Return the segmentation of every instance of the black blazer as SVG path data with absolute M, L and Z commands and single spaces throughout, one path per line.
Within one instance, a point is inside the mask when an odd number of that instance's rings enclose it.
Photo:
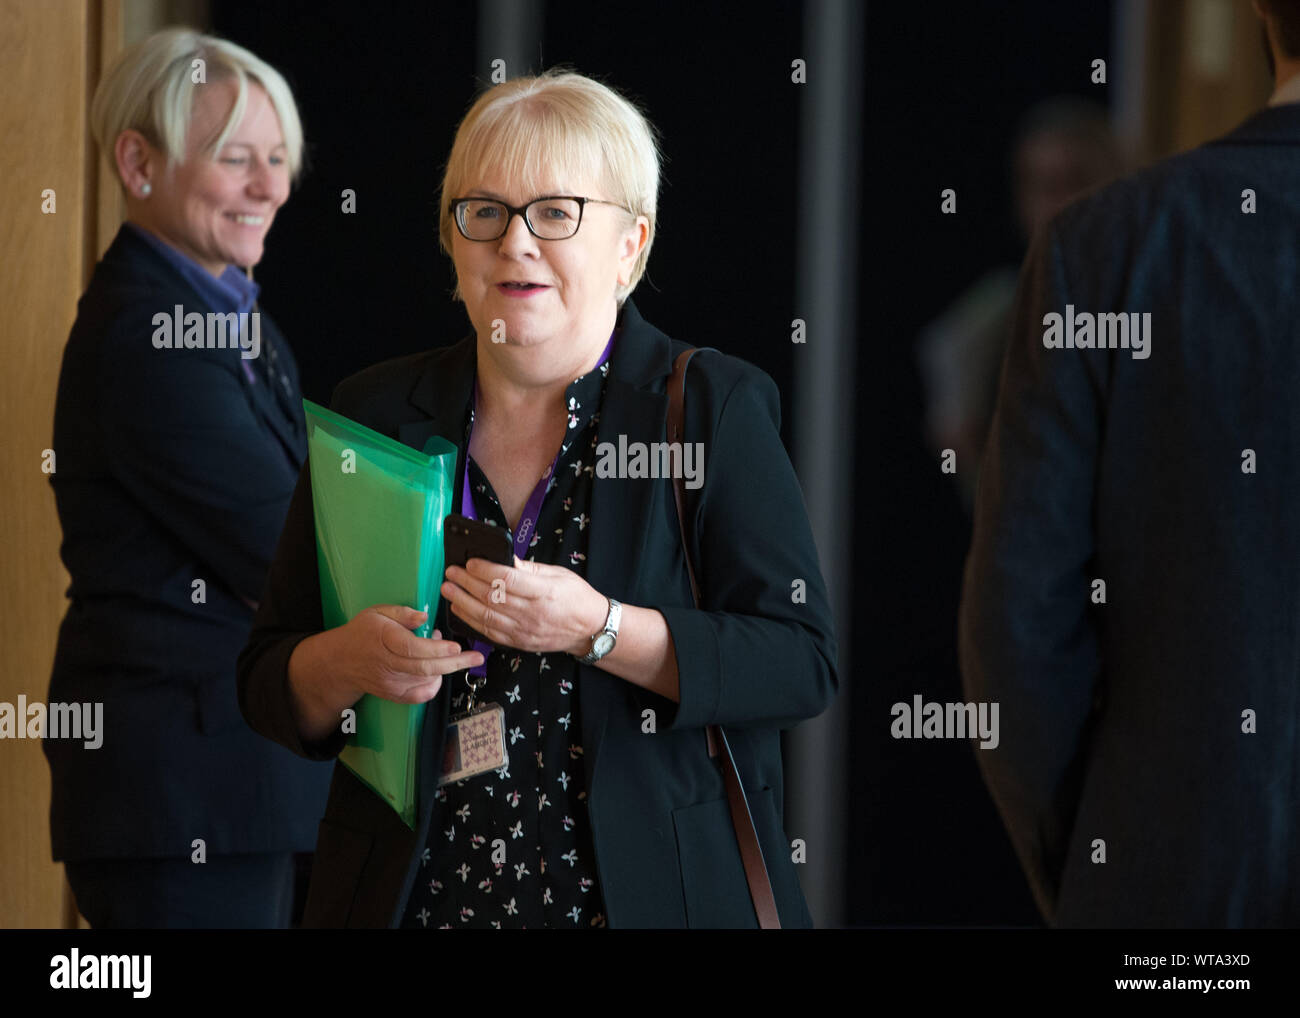
M 705 443 L 704 487 L 687 494 L 705 610 L 694 609 L 668 480 L 595 479 L 587 579 L 595 589 L 626 603 L 661 610 L 677 650 L 682 702 L 676 704 L 594 667 L 578 667 L 594 851 L 611 927 L 756 926 L 719 771 L 707 754 L 705 726 L 725 724 L 757 826 L 783 925 L 811 925 L 782 824 L 783 790 L 779 731 L 825 710 L 838 683 L 831 615 L 797 478 L 780 440 L 778 391 L 768 376 L 740 359 L 705 349 L 690 362 L 686 404 L 686 440 Z M 393 927 L 400 921 L 435 809 L 433 794 L 448 714 L 449 683 L 427 710 L 420 762 L 419 826 L 416 833 L 342 765 L 337 765 L 320 834 L 304 925 Z M 248 646 L 239 663 L 240 704 L 251 726 L 311 760 L 336 757 L 345 739 L 340 733 L 322 745 L 303 745 L 294 726 L 286 685 L 286 663 L 296 643 L 322 628 L 309 470 L 304 467 Z M 346 380 L 334 394 L 334 409 L 418 449 L 435 433 L 458 447 L 458 477 L 466 455 L 463 427 L 476 369 L 476 340 L 472 335 L 454 346 L 382 363 Z M 666 441 L 666 384 L 678 344 L 644 321 L 629 299 L 622 308 L 599 425 L 602 441 Z M 656 710 L 658 734 L 642 734 L 643 709 Z M 806 602 L 794 603 L 792 584 L 806 583 Z
M 103 702 L 103 744 L 92 751 L 78 742 L 46 739 L 44 749 L 52 771 L 51 833 L 55 860 L 189 856 L 193 839 L 203 839 L 209 854 L 311 850 L 330 769 L 297 758 L 251 733 L 240 717 L 232 681 L 237 656 L 244 643 L 305 449 L 305 434 L 261 383 L 249 384 L 237 350 L 154 349 L 154 314 L 213 310 L 173 266 L 125 225 L 94 271 L 64 351 L 55 411 L 53 488 L 63 532 L 61 555 L 71 577 L 70 603 L 60 631 L 48 698 L 56 702 Z M 287 344 L 263 313 L 261 343 L 275 342 L 300 411 L 297 370 Z M 204 600 L 196 604 L 195 580 L 205 581 Z
M 1036 243 L 1025 264 L 997 410 L 982 471 L 961 616 L 961 653 L 969 698 L 1000 702 L 1001 745 L 976 752 L 1046 918 L 1060 926 L 1295 926 L 1300 924 L 1300 726 L 1296 653 L 1300 645 L 1300 344 L 1297 333 L 1300 214 L 1295 172 L 1300 156 L 1300 104 L 1263 110 L 1224 138 L 1113 184 L 1067 208 Z M 1084 313 L 1150 312 L 1151 356 L 1136 360 L 1127 349 L 1045 349 L 1043 316 L 1069 304 Z M 1258 212 L 1243 212 L 1244 189 L 1253 190 Z M 1105 603 L 1093 603 L 1095 580 L 1105 581 Z M 1254 734 L 1244 731 L 1247 709 L 1256 715 Z

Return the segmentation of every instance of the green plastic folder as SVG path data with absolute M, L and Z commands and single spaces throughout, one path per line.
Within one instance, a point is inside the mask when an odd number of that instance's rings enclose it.
M 309 456 L 323 617 L 327 629 L 344 624 L 361 611 L 376 604 L 406 605 L 429 613 L 429 621 L 414 632 L 423 638 L 431 634 L 444 567 L 443 520 L 451 510 L 457 449 L 447 440 L 434 436 L 420 452 L 319 405 L 303 399 L 308 432 Z M 399 704 L 367 694 L 356 705 L 356 728 L 338 759 L 396 810 L 408 827 L 415 829 L 418 745 L 426 704 Z

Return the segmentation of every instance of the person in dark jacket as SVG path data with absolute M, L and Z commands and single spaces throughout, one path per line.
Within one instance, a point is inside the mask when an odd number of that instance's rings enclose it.
M 1046 921 L 1057 927 L 1295 927 L 1300 921 L 1300 723 L 1298 689 L 1300 493 L 1300 356 L 1294 308 L 1300 211 L 1294 166 L 1300 155 L 1300 4 L 1261 2 L 1278 85 L 1269 105 L 1226 136 L 1097 190 L 1059 213 L 1035 241 L 1024 268 L 977 505 L 961 610 L 961 659 L 968 698 L 1000 703 L 1000 743 L 977 756 Z
M 695 608 L 668 475 L 647 469 L 647 452 L 663 445 L 672 359 L 685 348 L 644 321 L 629 296 L 646 267 L 656 217 L 659 165 L 651 128 L 639 111 L 611 89 L 578 74 L 549 74 L 502 83 L 477 99 L 458 130 L 443 183 L 440 230 L 474 334 L 451 346 L 377 365 L 339 385 L 333 409 L 417 449 L 436 434 L 456 445 L 455 509 L 504 529 L 514 547 L 513 566 L 471 559 L 466 569 L 448 567 L 432 640 L 411 633 L 426 617 L 407 605 L 377 605 L 333 630 L 323 628 L 309 465 L 302 473 L 239 674 L 240 704 L 251 726 L 310 760 L 334 759 L 345 744 L 343 714 L 365 693 L 404 703 L 430 702 L 420 746 L 417 830 L 342 765 L 336 766 L 303 923 L 314 926 L 539 928 L 755 926 L 757 921 L 719 767 L 709 755 L 706 727 L 721 724 L 729 739 L 783 926 L 811 925 L 782 820 L 781 732 L 827 708 L 838 681 L 831 614 L 800 489 L 779 436 L 779 395 L 770 377 L 740 359 L 706 348 L 692 358 L 687 377 L 683 472 L 687 525 L 703 603 Z M 504 765 L 438 786 L 449 722 L 466 709 L 471 685 L 479 701 L 499 704 L 509 749 Z M 456 619 L 489 637 L 472 645 L 442 636 Z
M 328 784 L 328 769 L 296 758 L 249 731 L 238 711 L 232 680 L 306 447 L 297 369 L 288 344 L 257 304 L 258 287 L 240 270 L 261 260 L 264 239 L 301 163 L 302 133 L 291 93 L 279 73 L 239 46 L 187 30 L 172 28 L 127 49 L 107 72 L 96 91 L 91 118 L 97 142 L 122 181 L 128 216 L 82 296 L 64 355 L 55 410 L 52 483 L 63 532 L 61 554 L 71 579 L 50 685 L 50 702 L 102 704 L 101 745 L 47 736 L 43 745 L 52 773 L 51 833 L 54 859 L 63 861 L 80 911 L 94 927 L 284 927 L 291 921 L 300 856 L 311 851 Z

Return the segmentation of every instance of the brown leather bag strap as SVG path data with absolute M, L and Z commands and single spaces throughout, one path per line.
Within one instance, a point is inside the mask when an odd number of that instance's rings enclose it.
M 684 390 L 686 369 L 690 359 L 698 350 L 690 348 L 676 358 L 668 387 L 669 404 L 668 408 L 667 427 L 669 443 L 677 443 L 684 451 Z M 677 511 L 677 516 L 694 604 L 699 606 L 701 600 L 685 526 L 685 511 L 684 480 L 675 474 L 673 478 L 673 490 Z
M 686 367 L 697 348 L 689 348 L 676 358 L 668 387 L 669 403 L 667 421 L 667 430 L 670 443 L 677 443 L 684 449 L 684 387 Z M 701 600 L 684 521 L 686 516 L 684 489 L 682 479 L 673 477 L 673 492 L 682 544 L 694 605 L 698 608 Z M 711 758 L 716 758 L 720 753 L 713 725 L 706 728 L 708 753 Z
M 779 917 L 757 834 L 730 746 L 721 726 L 711 725 L 706 728 L 709 756 L 720 759 L 734 830 L 740 850 L 751 899 L 761 929 L 780 929 Z M 696 349 L 691 347 L 676 357 L 668 388 L 669 401 L 667 430 L 670 443 L 684 443 L 684 401 L 686 368 Z M 695 606 L 699 609 L 701 600 L 686 528 L 684 480 L 679 470 L 673 474 L 673 490 L 683 550 Z

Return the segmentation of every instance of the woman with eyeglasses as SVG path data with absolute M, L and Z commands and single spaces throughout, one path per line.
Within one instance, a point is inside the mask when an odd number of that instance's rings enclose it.
M 769 377 L 739 358 L 706 349 L 693 356 L 687 376 L 684 444 L 701 454 L 672 461 L 687 470 L 685 517 L 702 600 L 694 603 L 671 480 L 645 462 L 664 443 L 670 373 L 685 347 L 643 319 L 630 297 L 646 266 L 656 224 L 660 160 L 651 126 L 633 105 L 607 86 L 575 73 L 549 73 L 502 83 L 478 97 L 458 129 L 442 185 L 440 234 L 474 333 L 456 345 L 376 365 L 339 385 L 332 408 L 416 448 L 436 434 L 457 446 L 456 508 L 505 530 L 515 550 L 511 567 L 476 559 L 445 571 L 444 609 L 489 639 L 469 644 L 447 639 L 447 616 L 427 641 L 411 633 L 426 617 L 408 606 L 379 605 L 323 632 L 308 468 L 303 471 L 253 634 L 240 662 L 240 704 L 253 727 L 308 759 L 333 759 L 345 744 L 342 713 L 366 693 L 402 703 L 429 702 L 422 752 L 419 822 L 415 831 L 343 766 L 336 767 L 305 916 L 307 925 L 530 928 L 756 926 L 760 918 L 723 773 L 705 730 L 723 726 L 782 925 L 811 925 L 782 826 L 780 731 L 825 710 L 837 684 L 831 615 L 799 486 L 780 439 L 778 391 Z M 509 760 L 502 767 L 438 786 L 447 728 L 464 708 L 472 685 L 478 700 L 500 704 Z

